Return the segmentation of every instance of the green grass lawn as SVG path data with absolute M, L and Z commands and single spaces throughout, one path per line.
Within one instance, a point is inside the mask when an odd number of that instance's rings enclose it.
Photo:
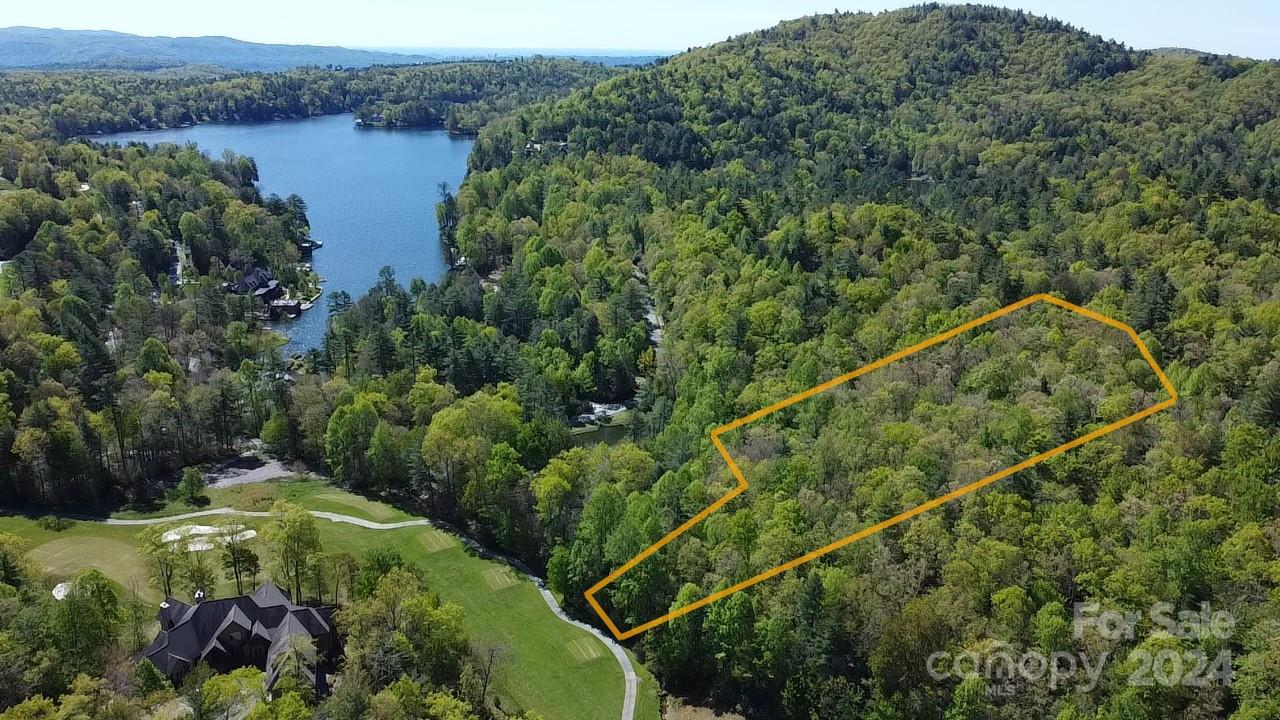
M 56 580 L 68 579 L 81 570 L 97 569 L 122 588 L 134 590 L 144 600 L 157 603 L 162 599 L 161 594 L 146 583 L 147 574 L 142 560 L 135 549 L 136 528 L 112 527 L 91 523 L 75 522 L 63 531 L 45 529 L 32 519 L 17 517 L 0 517 L 0 531 L 17 535 L 30 543 L 29 558 Z
M 112 515 L 117 518 L 132 519 L 165 517 L 214 508 L 227 507 L 253 511 L 267 511 L 277 499 L 284 499 L 311 510 L 340 513 L 378 522 L 396 522 L 414 517 L 396 508 L 333 487 L 321 479 L 299 476 L 294 479 L 207 489 L 210 502 L 207 506 L 195 506 L 172 499 L 165 500 L 155 507 L 140 508 L 125 508 Z
M 359 556 L 378 546 L 392 546 L 421 570 L 427 586 L 447 601 L 463 606 L 467 628 L 473 639 L 503 646 L 505 656 L 495 680 L 495 690 L 502 707 L 510 711 L 532 709 L 549 720 L 611 720 L 619 716 L 624 688 L 622 673 L 609 650 L 593 636 L 554 617 L 533 584 L 504 565 L 472 556 L 454 536 L 425 526 L 385 531 L 375 531 L 321 519 L 317 522 L 326 551 L 341 550 Z M 29 556 L 51 573 L 67 576 L 82 568 L 96 567 L 122 587 L 141 587 L 144 600 L 158 601 L 158 593 L 141 583 L 145 571 L 133 543 L 141 528 L 78 522 L 60 532 L 43 529 L 33 519 L 0 517 L 0 532 L 16 533 L 33 544 Z M 211 492 L 211 508 L 227 506 L 250 510 L 265 510 L 281 496 L 309 509 L 338 512 L 381 522 L 392 522 L 412 517 L 397 509 L 341 491 L 316 479 L 237 486 Z M 637 716 L 641 720 L 659 720 L 656 681 L 633 659 L 640 681 Z M 146 514 L 163 517 L 193 510 L 184 504 L 171 504 Z M 256 529 L 264 523 L 260 518 L 223 518 Z M 230 594 L 234 589 L 224 584 L 219 593 Z M 126 512 L 117 517 L 138 517 L 140 513 Z

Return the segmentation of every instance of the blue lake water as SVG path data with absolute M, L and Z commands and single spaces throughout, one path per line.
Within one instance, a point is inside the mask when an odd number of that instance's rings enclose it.
M 345 289 L 355 300 L 375 284 L 380 268 L 391 265 L 402 285 L 417 276 L 429 281 L 439 280 L 446 270 L 435 214 L 439 182 L 446 182 L 455 190 L 463 180 L 473 139 L 451 136 L 443 130 L 403 129 L 355 129 L 351 114 L 247 124 L 204 124 L 186 128 L 114 134 L 93 138 L 100 141 L 160 143 L 195 143 L 201 150 L 218 158 L 226 148 L 256 159 L 262 195 L 298 193 L 307 203 L 312 237 L 325 245 L 314 252 L 311 263 L 325 280 L 324 294 Z M 320 345 L 327 320 L 323 299 L 298 319 L 274 323 L 276 329 L 290 336 L 286 354 Z

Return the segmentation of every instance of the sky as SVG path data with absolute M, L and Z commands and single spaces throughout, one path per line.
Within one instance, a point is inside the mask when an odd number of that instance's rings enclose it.
M 175 3 L 171 0 L 59 0 L 55 2 L 22 2 L 0 1 L 0 26 L 21 25 L 75 29 L 107 29 L 146 35 L 225 35 L 249 41 L 365 47 L 433 47 L 637 49 L 675 51 L 708 44 L 742 32 L 768 27 L 782 20 L 835 9 L 876 11 L 918 3 L 883 0 L 652 0 L 622 3 L 605 0 L 312 0 L 219 0 L 215 2 Z M 1001 4 L 1059 18 L 1094 33 L 1140 48 L 1175 46 L 1262 58 L 1280 58 L 1280 1 L 1261 0 L 989 0 Z

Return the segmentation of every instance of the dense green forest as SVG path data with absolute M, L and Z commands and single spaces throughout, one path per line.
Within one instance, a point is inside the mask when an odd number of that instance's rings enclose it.
M 923 7 L 887 13 L 818 15 L 734 38 L 492 120 L 478 136 L 466 183 L 440 206 L 442 233 L 470 262 L 437 285 L 398 282 L 392 270 L 363 299 L 333 302 L 329 333 L 294 385 L 272 380 L 269 341 L 247 323 L 216 343 L 223 385 L 187 350 L 206 329 L 198 283 L 169 294 L 175 334 L 150 340 L 129 333 L 121 308 L 146 308 L 160 328 L 167 294 L 144 283 L 119 298 L 145 257 L 128 244 L 141 222 L 71 162 L 119 162 L 134 180 L 179 178 L 157 213 L 170 224 L 216 203 L 218 187 L 288 229 L 290 213 L 255 204 L 249 172 L 175 151 L 107 150 L 58 138 L 123 122 L 183 122 L 209 88 L 239 87 L 274 116 L 321 110 L 346 75 L 309 71 L 170 87 L 145 111 L 103 89 L 73 95 L 39 85 L 97 80 L 24 80 L 4 121 L 31 140 L 4 140 L 9 232 L 67 235 L 30 242 L 4 272 L 4 377 L 0 416 L 6 492 L 29 500 L 136 499 L 146 452 L 177 458 L 188 436 L 226 442 L 258 433 L 274 453 L 322 465 L 341 483 L 427 509 L 541 568 L 572 609 L 591 619 L 581 592 L 725 492 L 731 483 L 707 436 L 711 428 L 1035 292 L 1048 292 L 1133 325 L 1181 393 L 1176 408 L 642 636 L 633 645 L 673 692 L 757 718 L 1280 718 L 1280 524 L 1276 519 L 1280 473 L 1280 65 L 1244 59 L 1140 53 L 1044 18 L 984 7 Z M 605 592 L 611 614 L 627 624 L 647 620 L 939 493 L 995 462 L 1021 457 L 1149 404 L 1159 391 L 1132 356 L 1079 328 L 1026 322 L 991 328 L 973 354 L 921 362 L 908 376 L 852 390 L 812 412 L 768 419 L 742 439 L 758 486 Z M 1095 686 L 929 676 L 931 655 L 986 650 L 995 642 L 1022 652 L 1111 654 Z M 1160 635 L 1145 621 L 1132 639 L 1073 634 L 1073 607 L 1082 602 L 1143 613 L 1159 602 L 1229 611 L 1237 623 L 1229 637 Z M 1133 684 L 1136 658 L 1158 651 L 1228 653 L 1235 682 Z M 566 422 L 589 403 L 632 399 L 638 404 L 628 442 L 576 445 Z M 92 212 L 32 183 L 90 180 Z M 80 268 L 96 263 L 104 285 L 89 299 Z M 222 246 L 239 247 L 223 225 L 206 224 Z M 79 461 L 84 481 L 61 485 Z M 651 302 L 664 326 L 652 333 Z
M 1274 63 L 1215 57 L 1171 57 L 1135 52 L 1048 20 L 987 8 L 925 8 L 882 14 L 806 18 L 699 50 L 498 121 L 481 134 L 457 201 L 456 243 L 481 271 L 503 270 L 496 291 L 459 272 L 441 288 L 383 286 L 334 323 L 329 353 L 335 372 L 409 405 L 378 410 L 379 396 L 332 417 L 364 427 L 370 442 L 338 448 L 353 482 L 410 487 L 508 548 L 548 562 L 549 581 L 587 616 L 581 592 L 731 486 L 706 434 L 710 428 L 1034 292 L 1051 292 L 1134 325 L 1182 392 L 1178 407 L 956 504 L 644 635 L 637 644 L 673 690 L 758 717 L 1270 717 L 1275 715 L 1277 406 L 1278 192 L 1275 157 L 1280 70 Z M 1086 334 L 1039 335 L 1016 327 L 996 333 L 988 357 L 947 366 L 957 376 L 922 394 L 867 395 L 825 424 L 778 419 L 757 430 L 771 482 L 678 540 L 670 555 L 606 591 L 607 606 L 622 621 L 638 622 L 766 569 L 827 539 L 903 510 L 972 474 L 982 458 L 1021 457 L 1151 403 L 1156 388 L 1134 373 L 1097 374 L 1103 355 Z M 1118 658 L 1090 689 L 1022 683 L 1008 696 L 975 680 L 934 681 L 925 673 L 929 656 L 1000 641 L 1020 651 L 1108 651 Z M 1085 600 L 1128 611 L 1208 602 L 1238 619 L 1231 639 L 1153 637 L 1149 622 L 1129 641 L 1072 638 L 1072 607 Z M 638 376 L 637 445 L 567 449 L 549 459 L 529 426 L 580 400 L 611 398 Z M 1203 650 L 1211 658 L 1232 651 L 1235 684 L 1133 686 L 1134 650 Z M 1055 345 L 1056 367 L 1020 378 L 1015 339 Z M 655 354 L 638 332 L 649 291 L 667 325 Z M 506 390 L 478 391 L 474 377 L 511 382 L 516 392 L 502 424 L 493 420 Z M 947 404 L 978 396 L 1004 410 L 954 415 Z M 386 441 L 399 437 L 409 458 L 378 471 Z
M 252 426 L 238 409 L 244 401 L 260 407 L 271 392 L 270 369 L 279 340 L 255 321 L 250 296 L 228 293 L 222 287 L 258 263 L 272 267 L 287 284 L 298 277 L 298 252 L 292 237 L 299 221 L 283 201 L 264 202 L 253 185 L 257 171 L 246 157 L 214 162 L 190 148 L 106 148 L 19 139 L 9 134 L 4 141 L 18 185 L 0 193 L 0 247 L 13 254 L 4 266 L 0 336 L 3 340 L 3 369 L 0 373 L 0 431 L 6 448 L 0 472 L 0 496 L 60 504 L 109 499 L 153 474 L 226 451 Z M 199 276 L 178 286 L 168 273 L 175 259 L 174 237 L 190 245 Z
M 263 117 L 262 106 L 306 113 L 343 109 L 348 90 L 316 89 L 317 102 L 306 88 L 323 85 L 323 78 L 343 88 L 370 82 L 353 73 L 316 71 L 274 76 L 249 76 L 207 84 L 165 81 L 138 74 L 21 74 L 0 85 L 10 112 L 0 116 L 0 234 L 3 370 L 0 374 L 0 499 L 50 503 L 113 502 L 146 496 L 145 483 L 173 469 L 230 452 L 240 439 L 256 436 L 274 407 L 286 405 L 278 336 L 266 331 L 249 296 L 225 290 L 256 267 L 266 268 L 291 292 L 310 285 L 311 275 L 300 263 L 300 245 L 309 235 L 302 198 L 263 198 L 256 188 L 257 169 L 252 159 L 229 154 L 214 161 L 190 147 L 102 146 L 68 136 L 96 128 L 130 126 L 159 106 L 192 118 L 194 101 L 209 103 L 193 112 L 200 117 Z M 568 61 L 531 61 L 371 70 L 400 92 L 451 100 L 449 116 L 479 123 L 521 98 L 542 97 L 609 71 Z
M 9 115 L 38 127 L 47 127 L 61 138 L 97 133 L 164 127 L 211 121 L 258 121 L 356 111 L 362 118 L 382 113 L 388 124 L 406 126 L 442 126 L 453 132 L 473 133 L 493 119 L 518 106 L 563 95 L 571 89 L 595 83 L 617 73 L 617 69 L 575 60 L 536 57 L 528 59 L 461 62 L 339 70 L 306 68 L 279 73 L 231 74 L 224 78 L 188 77 L 126 72 L 9 72 L 0 77 L 0 107 Z

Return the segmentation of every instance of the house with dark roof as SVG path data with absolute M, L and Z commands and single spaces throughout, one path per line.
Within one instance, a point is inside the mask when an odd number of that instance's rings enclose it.
M 240 281 L 234 285 L 234 291 L 240 294 L 249 294 L 263 302 L 268 303 L 284 295 L 284 289 L 269 269 L 258 266 L 254 266 L 244 273 Z
M 326 675 L 335 670 L 340 648 L 330 607 L 315 607 L 295 605 L 286 592 L 273 583 L 267 582 L 250 595 L 214 600 L 200 600 L 190 605 L 172 598 L 163 601 L 158 614 L 160 629 L 156 638 L 142 654 L 177 685 L 197 663 L 204 662 L 217 672 L 227 672 L 241 667 L 254 666 L 267 672 L 266 687 L 273 687 L 277 679 L 276 658 L 298 638 L 310 641 L 314 672 L 308 671 L 318 696 L 328 692 Z

